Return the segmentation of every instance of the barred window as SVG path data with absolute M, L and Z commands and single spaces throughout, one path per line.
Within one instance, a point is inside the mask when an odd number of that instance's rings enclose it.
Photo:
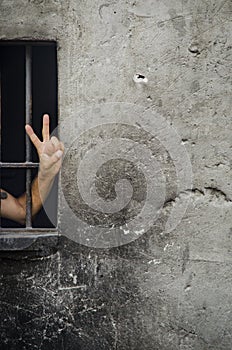
M 1 187 L 14 196 L 17 197 L 26 191 L 26 224 L 23 226 L 13 221 L 1 218 L 0 233 L 1 237 L 6 237 L 14 235 L 21 236 L 22 234 L 32 235 L 56 232 L 57 212 L 57 178 L 54 183 L 53 187 L 46 201 L 51 201 L 51 205 L 53 212 L 49 215 L 49 219 L 43 207 L 33 220 L 31 213 L 31 184 L 38 171 L 39 162 L 37 152 L 25 132 L 25 123 L 31 124 L 39 138 L 42 134 L 42 117 L 44 113 L 50 114 L 50 131 L 54 130 L 57 126 L 57 68 L 56 43 L 51 41 L 47 42 L 11 41 L 0 41 L 0 114 L 1 138 L 0 142 L 1 150 L 0 168 L 1 174 Z

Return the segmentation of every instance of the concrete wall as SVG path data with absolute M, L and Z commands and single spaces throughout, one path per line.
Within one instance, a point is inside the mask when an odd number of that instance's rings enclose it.
M 51 240 L 42 240 L 39 248 L 30 248 L 24 251 L 0 252 L 0 325 L 1 349 L 75 349 L 200 350 L 230 350 L 232 346 L 231 284 L 232 214 L 231 162 L 232 158 L 231 128 L 232 122 L 231 109 L 232 1 L 194 0 L 99 1 L 1 0 L 0 5 L 0 39 L 58 40 L 59 116 L 67 151 L 61 178 L 59 223 L 62 236 L 56 244 Z M 109 204 L 116 198 L 114 186 L 121 177 L 130 180 L 134 195 L 124 211 L 120 209 L 119 214 L 105 209 L 100 212 L 84 205 L 76 186 L 77 166 L 87 153 L 96 146 L 97 141 L 108 142 L 98 155 L 85 165 L 85 176 L 80 181 L 87 189 L 89 175 L 102 159 L 108 161 L 99 167 L 96 180 L 97 194 Z M 145 213 L 149 222 L 140 233 L 127 225 L 142 209 L 151 192 L 152 200 Z M 119 185 L 119 193 L 125 201 L 131 196 L 129 183 Z M 127 156 L 114 152 L 116 141 L 126 150 Z M 137 155 L 133 151 L 135 147 L 125 143 L 125 138 L 133 143 L 142 145 Z M 148 82 L 137 82 L 135 74 L 144 75 Z M 151 187 L 153 179 L 158 179 L 155 189 Z M 146 159 L 144 148 L 148 149 L 150 158 Z M 169 231 L 167 223 L 171 214 L 171 219 Z M 159 209 L 159 218 L 154 217 Z M 79 137 L 80 130 L 85 133 Z

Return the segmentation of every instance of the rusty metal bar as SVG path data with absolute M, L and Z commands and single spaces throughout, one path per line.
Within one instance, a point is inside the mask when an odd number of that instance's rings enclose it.
M 25 76 L 26 85 L 25 90 L 26 88 L 26 124 L 30 124 L 31 126 L 32 120 L 32 47 L 28 45 L 26 47 L 26 61 L 25 70 L 26 78 Z M 32 227 L 32 209 L 31 186 L 31 169 L 27 167 L 26 174 L 26 227 Z M 29 138 L 26 135 L 26 162 L 30 162 L 31 158 L 31 147 Z
M 39 163 L 26 162 L 22 163 L 8 163 L 0 162 L 0 168 L 37 168 L 39 167 Z

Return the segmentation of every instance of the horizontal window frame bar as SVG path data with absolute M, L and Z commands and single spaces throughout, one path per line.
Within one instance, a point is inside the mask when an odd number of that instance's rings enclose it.
M 0 230 L 1 233 L 0 236 L 1 237 L 3 230 L 6 233 L 14 233 L 14 232 L 18 233 L 22 233 L 24 232 L 28 234 L 28 232 L 33 232 L 33 233 L 37 232 L 40 233 L 47 232 L 45 233 L 52 232 L 58 232 L 58 228 L 40 228 L 34 227 L 36 228 L 31 227 L 17 228 L 7 228 L 1 227 Z
M 57 228 L 53 229 L 46 229 L 42 230 L 37 228 L 33 229 L 32 228 L 28 229 L 25 228 L 24 230 L 20 229 L 11 229 L 13 230 L 7 229 L 5 230 L 1 229 L 0 234 L 0 242 L 2 238 L 3 240 L 8 239 L 13 239 L 17 238 L 24 239 L 36 239 L 40 237 L 57 237 L 61 235 Z
M 34 41 L 30 40 L 7 40 L 1 39 L 0 42 L 0 46 L 52 46 L 56 47 L 57 46 L 57 42 L 54 40 L 49 41 L 47 40 L 43 41 L 43 40 Z
M 10 163 L 4 162 L 0 162 L 0 168 L 37 168 L 39 167 L 39 163 L 29 162 L 14 163 L 8 162 Z

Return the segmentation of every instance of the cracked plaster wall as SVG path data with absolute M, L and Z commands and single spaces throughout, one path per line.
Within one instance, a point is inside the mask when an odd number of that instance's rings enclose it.
M 231 164 L 232 156 L 231 131 L 231 80 L 232 30 L 231 23 L 232 1 L 194 0 L 98 1 L 2 0 L 0 4 L 0 39 L 50 39 L 58 41 L 59 115 L 61 123 L 68 117 L 75 119 L 79 104 L 100 104 L 112 102 L 131 103 L 142 106 L 149 111 L 157 111 L 175 127 L 190 156 L 193 173 L 193 187 L 177 194 L 171 186 L 163 210 L 168 212 L 181 197 L 189 200 L 189 206 L 181 222 L 171 234 L 162 234 L 162 223 L 154 224 L 148 232 L 129 244 L 112 249 L 94 249 L 75 243 L 64 237 L 57 241 L 43 240 L 37 246 L 16 252 L 0 252 L 0 349 L 80 349 L 193 350 L 230 350 L 232 346 L 232 296 L 231 292 L 232 210 Z M 133 80 L 134 74 L 143 74 L 149 81 L 144 85 L 138 85 Z M 71 230 L 68 219 L 63 218 L 61 206 L 61 218 L 66 221 L 67 230 Z M 68 170 L 72 159 L 68 159 L 66 165 Z

